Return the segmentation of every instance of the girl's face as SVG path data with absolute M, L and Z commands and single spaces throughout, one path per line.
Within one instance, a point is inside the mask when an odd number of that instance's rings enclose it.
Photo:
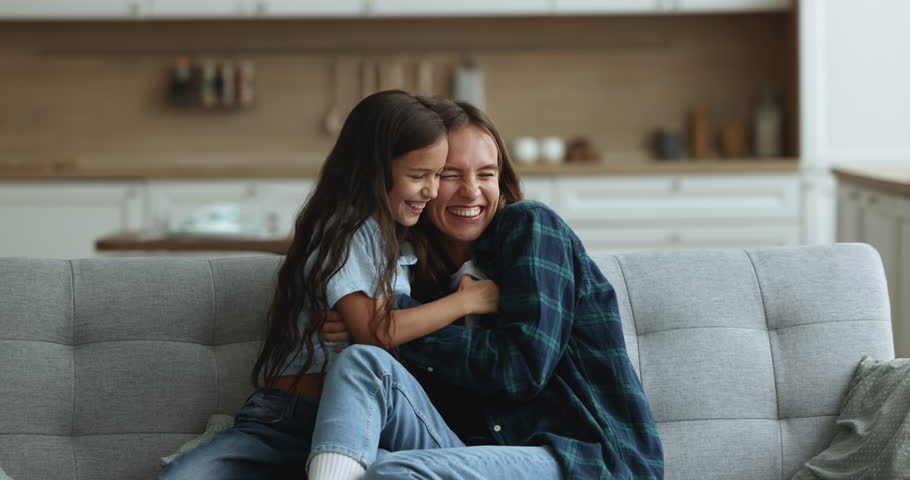
M 438 141 L 433 144 L 423 148 L 409 152 L 394 159 L 392 163 L 392 176 L 393 188 L 388 192 L 389 202 L 393 217 L 397 223 L 407 227 L 416 224 L 428 201 L 436 197 L 439 184 L 439 174 L 445 164 L 448 151 L 448 144 L 447 139 L 444 134 Z
M 448 157 L 442 172 L 437 199 L 431 203 L 428 211 L 429 219 L 440 232 L 447 237 L 451 256 L 456 260 L 466 261 L 470 256 L 473 242 L 479 238 L 497 212 L 500 195 L 499 181 L 498 150 L 494 139 L 484 130 L 472 125 L 466 125 L 449 132 L 448 136 L 449 146 Z

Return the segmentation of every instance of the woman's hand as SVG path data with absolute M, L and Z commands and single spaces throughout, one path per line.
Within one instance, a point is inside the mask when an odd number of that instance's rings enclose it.
M 459 289 L 467 298 L 466 303 L 470 314 L 486 314 L 498 312 L 498 303 L 500 292 L 498 285 L 491 280 L 476 280 L 469 275 L 464 275 L 460 280 Z

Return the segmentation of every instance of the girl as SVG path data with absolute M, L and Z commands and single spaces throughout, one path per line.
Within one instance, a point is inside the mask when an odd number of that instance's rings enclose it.
M 410 294 L 407 270 L 416 260 L 409 243 L 399 244 L 406 228 L 416 223 L 428 201 L 436 197 L 439 173 L 444 166 L 448 148 L 444 120 L 432 109 L 434 100 L 413 96 L 401 91 L 383 91 L 365 98 L 351 111 L 324 165 L 316 187 L 296 221 L 293 242 L 278 273 L 277 286 L 269 314 L 264 345 L 251 373 L 256 390 L 237 414 L 234 427 L 219 434 L 212 442 L 178 457 L 159 478 L 163 480 L 186 479 L 297 478 L 303 476 L 324 375 L 337 353 L 318 334 L 330 309 L 341 313 L 354 341 L 375 344 L 389 349 L 434 331 L 467 314 L 495 312 L 499 290 L 491 281 L 467 282 L 461 290 L 437 301 L 407 310 L 393 310 L 397 296 Z

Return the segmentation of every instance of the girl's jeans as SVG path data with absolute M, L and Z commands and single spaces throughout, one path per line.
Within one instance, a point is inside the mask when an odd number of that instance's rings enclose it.
M 254 392 L 247 400 L 235 417 L 235 423 L 233 427 L 218 434 L 212 441 L 187 452 L 176 458 L 160 476 L 158 480 L 208 480 L 299 479 L 306 478 L 305 463 L 310 450 L 311 438 L 316 415 L 317 403 L 302 396 L 279 390 L 266 389 Z
M 559 465 L 548 447 L 465 446 L 446 424 L 414 377 L 393 357 L 378 347 L 355 345 L 345 349 L 330 368 L 327 375 L 313 437 L 311 456 L 321 452 L 340 453 L 353 458 L 367 468 L 365 479 L 455 479 L 464 480 L 475 479 L 544 480 L 561 478 Z

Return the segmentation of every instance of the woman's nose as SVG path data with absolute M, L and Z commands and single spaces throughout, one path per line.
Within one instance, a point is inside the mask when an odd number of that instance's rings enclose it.
M 470 178 L 463 181 L 460 189 L 463 196 L 467 198 L 475 198 L 480 195 L 479 184 L 474 178 Z

